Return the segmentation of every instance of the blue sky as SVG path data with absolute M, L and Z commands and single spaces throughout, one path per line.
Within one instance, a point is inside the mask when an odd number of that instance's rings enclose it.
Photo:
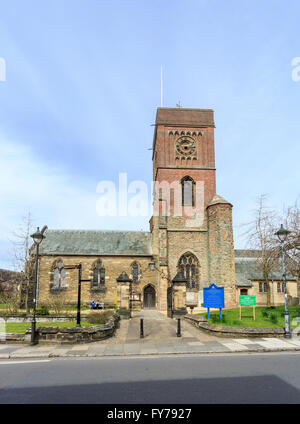
M 101 179 L 117 181 L 119 172 L 127 172 L 129 181 L 142 180 L 150 184 L 152 177 L 151 148 L 156 109 L 160 104 L 160 65 L 164 70 L 164 106 L 173 107 L 180 101 L 183 107 L 210 108 L 215 109 L 217 184 L 217 192 L 233 203 L 235 247 L 244 247 L 241 225 L 250 220 L 257 196 L 268 192 L 270 205 L 279 210 L 295 201 L 299 195 L 300 83 L 292 80 L 292 59 L 300 56 L 299 29 L 300 1 L 185 0 L 112 1 L 88 0 L 8 1 L 0 0 L 0 57 L 6 61 L 6 82 L 0 82 L 0 152 L 1 158 L 0 201 L 0 267 L 11 268 L 10 245 L 11 234 L 19 224 L 26 210 L 30 209 L 37 225 L 47 224 L 49 228 L 68 228 L 148 230 L 148 219 L 144 217 L 101 217 L 96 214 L 97 184 Z

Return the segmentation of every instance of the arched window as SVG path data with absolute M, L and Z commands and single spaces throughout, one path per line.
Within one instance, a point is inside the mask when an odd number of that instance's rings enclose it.
M 139 272 L 138 265 L 137 263 L 133 263 L 132 266 L 132 277 L 133 283 L 138 283 L 139 276 Z
M 198 287 L 198 283 L 199 267 L 197 258 L 191 253 L 185 253 L 180 259 L 178 265 L 179 270 L 183 276 L 187 279 L 187 288 L 196 288 Z
M 240 294 L 243 295 L 247 295 L 248 294 L 248 290 L 246 289 L 240 289 Z
M 94 264 L 93 273 L 92 288 L 97 288 L 105 285 L 105 269 L 102 264 L 103 263 L 99 260 Z
M 59 288 L 64 287 L 65 283 L 66 276 L 66 272 L 63 266 L 63 262 L 60 260 L 58 260 L 54 266 L 53 273 L 53 284 L 54 288 Z
M 194 186 L 195 182 L 194 181 L 191 177 L 187 176 L 181 180 L 182 190 L 182 206 L 194 206 Z

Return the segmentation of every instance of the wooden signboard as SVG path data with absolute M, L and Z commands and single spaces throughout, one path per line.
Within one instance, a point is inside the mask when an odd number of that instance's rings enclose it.
M 240 321 L 242 318 L 242 306 L 253 306 L 253 318 L 255 321 L 255 312 L 256 300 L 256 296 L 250 295 L 241 295 L 239 296 L 240 314 Z

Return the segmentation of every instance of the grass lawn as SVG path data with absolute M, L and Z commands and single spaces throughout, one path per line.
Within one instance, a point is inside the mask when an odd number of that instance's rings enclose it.
M 19 323 L 12 323 L 10 322 L 6 324 L 6 332 L 9 333 L 25 333 L 26 329 L 31 326 L 31 322 Z M 38 327 L 65 327 L 74 328 L 76 325 L 76 321 L 71 321 L 73 322 L 55 322 L 51 323 L 49 322 L 41 323 L 37 322 L 36 325 Z M 83 327 L 96 325 L 83 321 L 82 320 L 81 325 Z
M 242 307 L 242 320 L 239 319 L 240 315 L 240 308 L 222 310 L 222 322 L 219 318 L 219 310 L 210 310 L 210 317 L 208 322 L 214 324 L 228 326 L 253 327 L 284 327 L 284 306 L 274 306 L 270 308 L 262 307 L 256 307 L 255 310 L 256 321 L 253 320 L 253 307 Z M 290 323 L 291 327 L 293 318 L 299 317 L 300 322 L 300 306 L 289 306 L 288 308 L 290 316 Z M 198 315 L 207 317 L 207 313 L 201 313 L 196 315 Z M 298 325 L 300 325 L 299 321 Z

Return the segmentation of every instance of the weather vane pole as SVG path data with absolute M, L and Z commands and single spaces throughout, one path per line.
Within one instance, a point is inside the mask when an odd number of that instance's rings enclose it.
M 163 69 L 161 65 L 161 107 L 163 107 Z

